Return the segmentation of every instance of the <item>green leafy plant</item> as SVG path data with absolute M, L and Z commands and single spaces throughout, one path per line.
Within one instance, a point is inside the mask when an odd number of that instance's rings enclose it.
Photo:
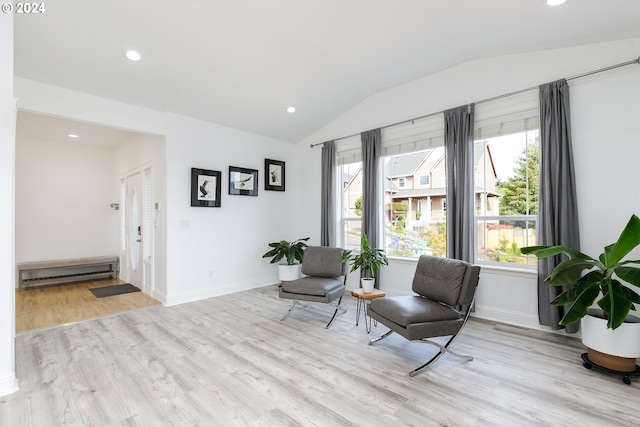
M 366 278 L 371 278 L 375 277 L 375 271 L 377 271 L 384 266 L 388 265 L 388 261 L 387 257 L 382 249 L 375 248 L 371 248 L 367 238 L 366 233 L 362 233 L 361 240 L 361 251 L 358 253 L 353 255 L 351 250 L 346 252 L 341 259 L 341 262 L 351 262 L 351 266 L 350 273 L 360 268 Z
M 634 303 L 640 303 L 640 295 L 627 286 L 623 282 L 640 288 L 640 260 L 622 260 L 625 256 L 640 244 L 640 219 L 634 213 L 620 235 L 616 243 L 606 246 L 603 253 L 596 259 L 567 247 L 561 246 L 533 246 L 522 248 L 520 252 L 542 258 L 554 256 L 563 253 L 569 257 L 557 265 L 545 282 L 557 286 L 570 285 L 569 289 L 554 299 L 551 305 L 570 305 L 569 309 L 560 321 L 560 325 L 567 325 L 577 321 L 588 314 L 589 308 L 600 295 L 597 304 L 607 316 L 607 328 L 615 329 L 623 323 L 630 310 L 635 310 Z
M 263 258 L 267 258 L 272 257 L 270 263 L 277 263 L 284 259 L 285 259 L 287 265 L 293 265 L 297 263 L 301 263 L 303 258 L 304 250 L 308 246 L 305 242 L 309 240 L 309 237 L 289 242 L 284 240 L 278 242 L 274 242 L 267 244 L 271 249 L 263 255 Z

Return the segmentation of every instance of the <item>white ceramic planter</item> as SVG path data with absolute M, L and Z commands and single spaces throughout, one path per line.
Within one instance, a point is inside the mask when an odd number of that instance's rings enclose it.
M 291 281 L 300 278 L 300 274 L 301 264 L 288 265 L 284 264 L 278 264 L 279 272 L 279 280 L 282 282 Z
M 366 278 L 361 278 L 361 285 L 363 289 L 364 292 L 371 292 L 374 288 L 375 283 L 375 279 L 373 278 L 368 279 Z
M 585 346 L 603 353 L 615 356 L 627 358 L 636 358 L 640 357 L 640 318 L 633 316 L 628 316 L 627 321 L 614 330 L 607 329 L 607 320 L 593 315 L 587 315 L 581 319 L 582 342 Z M 596 314 L 602 310 L 591 309 L 590 312 Z

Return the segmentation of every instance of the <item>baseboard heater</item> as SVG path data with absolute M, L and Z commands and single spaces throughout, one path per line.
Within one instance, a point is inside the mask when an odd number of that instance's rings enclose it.
M 28 287 L 40 286 L 44 286 L 107 278 L 117 279 L 119 274 L 119 256 L 104 256 L 102 257 L 80 258 L 44 261 L 26 262 L 16 264 L 16 277 L 17 287 L 21 290 Z

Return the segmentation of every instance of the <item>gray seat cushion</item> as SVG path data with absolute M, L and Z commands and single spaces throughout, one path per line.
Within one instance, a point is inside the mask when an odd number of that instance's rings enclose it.
M 284 292 L 303 295 L 324 296 L 334 290 L 343 286 L 341 281 L 336 278 L 314 277 L 310 276 L 287 282 L 282 285 L 282 289 Z
M 396 296 L 392 297 L 379 298 L 372 300 L 368 308 L 370 312 L 374 312 L 396 324 L 406 328 L 408 324 L 431 322 L 461 319 L 460 313 L 451 307 L 430 300 L 419 296 Z

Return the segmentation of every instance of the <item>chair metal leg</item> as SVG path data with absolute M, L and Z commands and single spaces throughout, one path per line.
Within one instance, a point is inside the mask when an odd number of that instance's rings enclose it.
M 459 334 L 455 334 L 449 339 L 445 345 L 442 345 L 427 339 L 416 340 L 412 342 L 431 344 L 437 346 L 440 350 L 435 356 L 424 364 L 410 372 L 409 375 L 412 377 L 418 374 L 423 370 L 427 368 L 433 364 L 442 356 L 446 353 L 449 353 L 468 362 L 473 360 L 473 357 L 459 354 L 451 350 L 449 347 L 453 342 L 458 335 Z
M 338 312 L 342 314 L 348 311 L 340 305 L 341 299 L 340 299 L 332 316 L 329 322 L 326 326 L 326 328 L 329 328 L 337 316 Z M 292 311 L 296 306 L 300 306 L 302 308 L 308 308 L 310 305 L 300 303 L 298 300 L 294 300 L 293 303 L 289 309 L 285 314 L 280 320 L 283 321 L 290 315 Z
M 370 345 L 387 337 L 391 334 L 393 333 L 392 329 L 387 332 L 379 337 L 371 339 L 368 343 Z
M 301 304 L 299 301 L 295 300 L 294 299 L 293 303 L 289 309 L 285 314 L 280 320 L 282 321 L 286 319 L 294 308 L 298 305 L 299 305 L 303 308 L 307 308 L 309 306 L 305 304 Z
M 434 357 L 424 364 L 410 372 L 409 375 L 413 377 L 434 363 L 445 353 L 450 353 L 455 356 L 464 359 L 468 362 L 473 360 L 473 357 L 461 355 L 452 351 L 449 347 L 450 347 L 462 330 L 466 324 L 469 318 L 475 300 L 475 296 L 470 305 L 466 308 L 466 312 L 464 318 L 463 323 L 458 332 L 451 337 L 444 346 L 432 341 L 426 339 L 416 340 L 416 342 L 420 342 L 427 343 L 434 345 L 440 348 L 440 351 Z
M 341 314 L 346 313 L 348 309 L 343 308 L 341 305 L 341 301 L 342 297 L 340 297 L 336 306 L 336 308 L 333 314 L 333 315 L 328 323 L 325 328 L 328 329 L 332 324 L 338 313 L 339 310 Z

